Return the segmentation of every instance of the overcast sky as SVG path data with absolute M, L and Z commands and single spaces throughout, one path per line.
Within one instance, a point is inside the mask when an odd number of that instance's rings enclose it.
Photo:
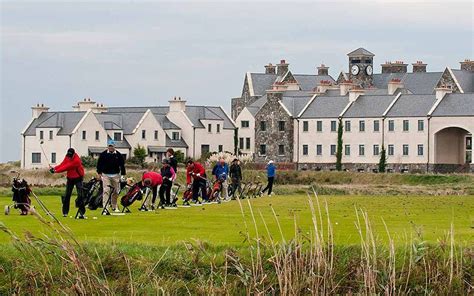
M 447 66 L 459 69 L 459 61 L 474 57 L 473 2 L 389 2 L 283 2 L 273 1 L 251 2 L 161 2 L 115 1 L 70 3 L 27 1 L 1 2 L 1 83 L 0 162 L 20 159 L 20 133 L 31 117 L 31 105 L 42 102 L 54 110 L 68 110 L 80 99 L 88 97 L 110 106 L 166 105 L 168 100 L 174 96 L 181 96 L 191 104 L 220 105 L 229 110 L 231 97 L 240 96 L 245 71 L 262 72 L 264 64 L 286 59 L 294 73 L 315 73 L 318 65 L 325 62 L 335 79 L 341 70 L 347 70 L 347 53 L 359 47 L 364 47 L 375 54 L 375 73 L 380 72 L 380 63 L 389 60 L 402 60 L 409 63 L 419 60 L 428 63 L 428 71 L 442 71 Z

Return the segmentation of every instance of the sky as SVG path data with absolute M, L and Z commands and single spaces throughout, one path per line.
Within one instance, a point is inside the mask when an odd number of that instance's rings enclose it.
M 31 118 L 31 106 L 40 102 L 55 110 L 72 110 L 72 105 L 84 98 L 90 98 L 107 106 L 134 106 L 167 105 L 169 100 L 176 95 L 186 99 L 189 104 L 220 105 L 230 112 L 230 98 L 240 96 L 245 72 L 264 72 L 264 64 L 278 62 L 285 59 L 293 73 L 304 74 L 317 73 L 316 67 L 322 63 L 328 66 L 330 73 L 335 79 L 341 70 L 348 70 L 347 53 L 361 46 L 374 53 L 375 74 L 380 72 L 380 64 L 386 61 L 400 60 L 410 63 L 420 60 L 428 64 L 428 71 L 443 71 L 446 66 L 459 69 L 459 62 L 467 58 L 474 59 L 474 2 L 384 1 L 291 1 L 222 1 L 218 2 L 186 1 L 101 1 L 89 2 L 51 1 L 1 1 L 0 92 L 0 162 L 20 159 L 21 132 Z

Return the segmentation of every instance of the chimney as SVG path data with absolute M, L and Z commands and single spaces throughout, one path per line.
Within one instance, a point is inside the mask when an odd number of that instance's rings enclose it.
M 331 81 L 327 80 L 321 80 L 316 88 L 316 93 L 317 93 L 321 94 L 326 92 L 328 89 L 332 89 L 333 87 Z
M 38 118 L 42 112 L 48 112 L 49 108 L 50 107 L 47 107 L 43 104 L 36 104 L 36 106 L 31 107 L 32 111 L 32 117 L 34 118 Z
M 77 111 L 87 111 L 92 108 L 96 105 L 96 102 L 92 100 L 89 98 L 84 98 L 83 100 L 78 102 L 77 105 L 77 107 L 73 107 L 74 110 Z
M 474 72 L 474 61 L 471 61 L 470 59 L 466 59 L 462 62 L 460 62 L 461 66 L 460 67 L 461 70 L 467 71 Z
M 278 76 L 282 76 L 288 71 L 289 67 L 289 65 L 285 60 L 281 60 L 279 64 L 277 64 L 277 74 Z
M 181 99 L 181 97 L 175 97 L 171 100 L 169 100 L 169 110 L 170 112 L 174 112 L 185 111 L 186 101 Z
M 265 68 L 265 74 L 274 74 L 276 73 L 275 70 L 276 69 L 275 66 L 270 63 L 269 64 L 264 66 Z
M 448 94 L 452 93 L 452 89 L 449 87 L 445 85 L 443 85 L 435 89 L 436 99 L 437 101 L 443 99 L 446 94 Z
M 102 113 L 107 112 L 107 107 L 103 105 L 105 104 L 99 103 L 101 104 L 97 103 L 95 103 L 97 104 L 93 107 L 91 109 L 93 113 Z
M 404 86 L 400 79 L 396 78 L 392 79 L 391 79 L 388 84 L 388 94 L 391 95 L 395 94 L 396 90 L 404 88 Z
M 413 71 L 413 73 L 425 73 L 426 71 L 427 64 L 426 64 L 421 61 L 416 61 L 416 63 L 412 63 Z
M 275 102 L 281 101 L 283 97 L 283 91 L 281 90 L 267 90 L 266 93 L 267 97 L 267 101 L 272 102 L 272 101 Z
M 408 64 L 406 64 L 402 61 L 397 61 L 393 62 L 387 61 L 386 63 L 381 65 L 382 67 L 382 73 L 407 73 L 407 68 Z
M 328 71 L 329 67 L 327 67 L 323 64 L 322 64 L 318 67 L 317 68 L 319 77 L 320 76 L 328 76 Z
M 360 88 L 353 88 L 349 90 L 349 101 L 351 102 L 355 102 L 359 96 L 363 95 L 365 93 L 364 89 Z
M 353 82 L 350 80 L 345 80 L 339 84 L 340 91 L 340 95 L 342 96 L 346 96 L 348 94 L 349 90 L 353 88 L 354 86 Z

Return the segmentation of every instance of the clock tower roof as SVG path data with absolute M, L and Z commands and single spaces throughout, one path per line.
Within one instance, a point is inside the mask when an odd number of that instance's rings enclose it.
M 368 56 L 372 57 L 375 56 L 374 54 L 367 50 L 363 48 L 359 48 L 347 54 L 349 57 L 364 56 Z

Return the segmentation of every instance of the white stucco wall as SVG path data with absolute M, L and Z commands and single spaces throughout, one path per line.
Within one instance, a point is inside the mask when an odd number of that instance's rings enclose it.
M 382 146 L 382 118 L 343 118 L 342 121 L 344 129 L 343 138 L 343 152 L 342 163 L 378 163 L 381 155 L 374 155 L 374 145 L 378 145 L 380 153 Z M 373 126 L 375 120 L 379 120 L 379 132 L 374 132 Z M 365 123 L 365 131 L 361 132 L 359 129 L 359 123 L 362 119 Z M 351 131 L 347 132 L 345 129 L 346 120 L 351 122 Z M 345 156 L 345 145 L 350 145 L 350 156 Z M 359 145 L 364 145 L 365 155 L 359 155 Z
M 185 156 L 190 157 L 194 157 L 193 154 L 193 150 L 194 146 L 193 142 L 194 132 L 194 127 L 193 125 L 186 115 L 184 111 L 171 111 L 167 113 L 167 116 L 170 121 L 176 125 L 181 128 L 181 136 L 187 144 L 188 146 L 187 155 Z
M 195 130 L 196 135 L 195 140 L 195 158 L 199 158 L 201 155 L 201 145 L 210 145 L 210 152 L 218 152 L 218 145 L 223 145 L 223 151 L 234 152 L 234 129 L 223 129 L 224 121 L 222 120 L 201 120 L 201 121 L 205 128 L 199 128 Z M 208 132 L 208 124 L 211 124 L 212 128 L 211 132 Z M 220 131 L 221 132 L 217 133 L 217 124 L 220 124 Z
M 337 128 L 335 132 L 331 132 L 331 121 L 337 118 L 331 119 L 323 118 L 325 119 L 301 119 L 299 123 L 299 148 L 298 154 L 300 163 L 335 163 L 337 158 L 333 155 L 330 155 L 330 145 L 332 144 L 337 145 Z M 318 156 L 316 153 L 316 148 L 318 144 L 322 145 L 322 155 Z M 317 132 L 316 121 L 322 121 L 322 132 Z M 308 145 L 308 155 L 303 155 L 303 145 Z M 304 121 L 308 121 L 308 132 L 303 131 Z M 296 130 L 297 125 L 295 125 Z
M 75 129 L 75 133 L 71 135 L 71 147 L 75 149 L 77 153 L 81 156 L 87 156 L 89 153 L 88 148 L 92 146 L 93 147 L 107 147 L 107 133 L 95 116 L 94 112 L 89 112 L 84 115 L 83 119 L 79 122 Z M 82 138 L 82 132 L 86 130 L 86 138 L 84 141 Z M 95 140 L 95 134 L 97 130 L 99 133 L 99 140 Z
M 48 166 L 48 161 L 52 160 L 52 153 L 56 153 L 56 162 L 51 164 L 52 166 L 59 164 L 63 159 L 69 147 L 69 136 L 67 135 L 58 136 L 57 133 L 59 130 L 59 128 L 37 128 L 35 136 L 26 136 L 25 141 L 24 152 L 25 158 L 23 162 L 22 167 L 26 169 L 47 168 Z M 41 153 L 41 163 L 32 163 L 32 153 Z M 42 145 L 48 159 L 46 159 L 41 149 L 40 142 L 40 131 L 44 132 L 43 144 Z M 53 131 L 53 138 L 51 141 L 49 138 L 49 131 Z
M 238 128 L 238 139 L 243 138 L 243 149 L 239 149 L 243 153 L 251 153 L 251 154 L 255 153 L 255 119 L 248 109 L 244 108 L 238 116 L 235 121 Z M 242 127 L 242 121 L 249 121 L 249 128 Z M 246 149 L 246 139 L 250 137 L 250 149 Z M 238 141 L 237 145 L 240 145 Z

